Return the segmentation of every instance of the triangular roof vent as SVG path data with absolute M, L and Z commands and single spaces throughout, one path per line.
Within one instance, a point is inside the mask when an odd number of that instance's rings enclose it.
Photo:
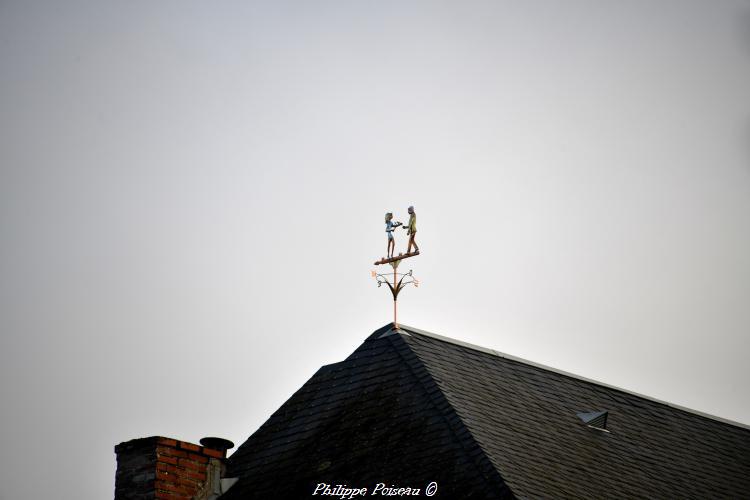
M 577 416 L 586 424 L 590 427 L 600 430 L 606 430 L 606 425 L 607 421 L 608 413 L 607 411 L 597 411 L 595 412 L 577 413 Z

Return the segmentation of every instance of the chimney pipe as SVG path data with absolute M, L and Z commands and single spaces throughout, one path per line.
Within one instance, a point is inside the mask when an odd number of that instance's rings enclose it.
M 224 478 L 226 451 L 234 446 L 232 442 L 221 438 L 205 438 L 200 441 L 203 446 L 160 436 L 154 436 L 124 442 L 116 446 L 117 464 L 115 487 L 115 500 L 151 500 L 168 498 L 174 500 L 212 500 L 220 496 L 237 480 Z
M 234 443 L 229 440 L 217 437 L 205 437 L 200 440 L 200 444 L 205 448 L 216 450 L 222 452 L 223 458 L 226 458 L 226 451 L 234 447 Z

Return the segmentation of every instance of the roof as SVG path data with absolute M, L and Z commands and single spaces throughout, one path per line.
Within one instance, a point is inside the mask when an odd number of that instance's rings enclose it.
M 378 481 L 405 487 L 423 487 L 433 480 L 439 484 L 437 498 L 639 497 L 740 498 L 750 491 L 750 428 L 705 415 L 493 351 L 402 325 L 398 332 L 389 324 L 374 332 L 344 361 L 323 367 L 263 424 L 228 460 L 228 475 L 241 479 L 226 495 L 227 500 L 239 499 L 308 497 L 320 482 L 372 488 Z M 606 432 L 587 426 L 579 415 L 605 412 Z

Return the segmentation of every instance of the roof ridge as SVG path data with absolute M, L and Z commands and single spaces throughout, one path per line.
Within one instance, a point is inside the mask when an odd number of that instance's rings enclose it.
M 455 339 L 402 324 L 399 324 L 399 328 L 407 333 L 411 333 L 428 337 L 444 342 L 506 359 L 562 375 L 574 379 L 617 391 L 651 401 L 675 409 L 725 424 L 750 430 L 750 425 L 696 410 L 636 392 L 579 375 L 492 349 Z M 375 331 L 379 333 L 384 331 L 385 326 Z
M 392 328 L 389 332 L 382 333 L 382 328 L 375 331 L 381 335 L 377 338 L 386 338 L 400 358 L 406 363 L 415 378 L 424 390 L 428 398 L 442 417 L 453 434 L 477 468 L 482 477 L 497 484 L 501 493 L 511 493 L 510 487 L 500 473 L 487 452 L 481 445 L 443 392 L 424 362 L 400 334 L 409 334 Z

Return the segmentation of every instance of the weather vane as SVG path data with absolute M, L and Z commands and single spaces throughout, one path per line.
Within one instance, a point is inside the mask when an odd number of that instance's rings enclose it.
M 393 299 L 394 327 L 398 330 L 397 315 L 397 299 L 400 291 L 407 285 L 412 284 L 417 287 L 420 281 L 414 278 L 411 268 L 408 273 L 397 273 L 398 266 L 403 259 L 416 256 L 420 254 L 419 248 L 415 240 L 416 230 L 416 215 L 413 206 L 409 206 L 408 211 L 410 215 L 408 224 L 404 225 L 400 222 L 393 222 L 393 213 L 389 212 L 385 214 L 385 221 L 387 237 L 387 257 L 384 257 L 374 263 L 375 265 L 388 264 L 393 268 L 393 273 L 382 274 L 372 271 L 372 277 L 376 278 L 379 287 L 386 283 L 392 293 Z M 399 227 L 406 229 L 409 237 L 407 251 L 405 254 L 399 252 L 398 256 L 394 256 L 395 250 L 394 230 Z

